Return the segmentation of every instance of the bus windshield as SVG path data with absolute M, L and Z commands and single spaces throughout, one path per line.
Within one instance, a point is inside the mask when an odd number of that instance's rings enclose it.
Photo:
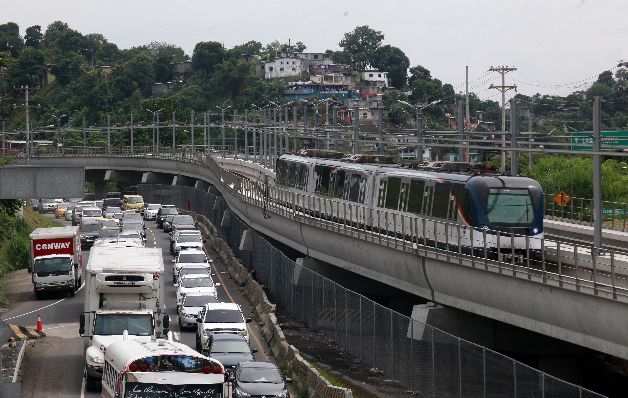
M 519 225 L 532 223 L 534 218 L 534 209 L 528 189 L 491 188 L 489 192 L 486 209 L 487 216 L 491 224 L 512 224 Z
M 100 314 L 95 318 L 94 335 L 122 335 L 125 330 L 127 330 L 129 335 L 148 336 L 153 335 L 153 326 L 151 314 L 118 314 Z

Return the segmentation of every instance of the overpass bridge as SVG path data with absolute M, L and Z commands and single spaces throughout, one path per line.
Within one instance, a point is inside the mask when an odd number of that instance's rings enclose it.
M 39 167 L 84 167 L 86 178 L 133 178 L 137 181 L 194 187 L 200 190 L 214 189 L 220 193 L 232 211 L 252 228 L 311 257 L 433 301 L 622 358 L 628 359 L 628 273 L 625 256 L 608 250 L 604 256 L 591 256 L 591 248 L 548 239 L 543 242 L 546 254 L 540 261 L 519 263 L 495 260 L 486 255 L 470 255 L 453 246 L 439 244 L 447 241 L 447 236 L 424 236 L 425 222 L 436 222 L 416 217 L 400 217 L 390 214 L 390 221 L 408 227 L 405 236 L 392 236 L 369 226 L 374 218 L 365 207 L 289 192 L 273 185 L 273 170 L 251 160 L 200 153 L 187 154 L 177 150 L 148 151 L 106 150 L 101 151 L 67 150 L 62 153 L 33 156 L 30 160 L 31 165 Z M 318 206 L 344 206 L 343 211 L 355 214 L 362 221 L 356 224 L 339 223 L 314 210 Z M 24 159 L 16 159 L 14 163 L 23 163 Z M 304 203 L 298 208 L 294 203 Z

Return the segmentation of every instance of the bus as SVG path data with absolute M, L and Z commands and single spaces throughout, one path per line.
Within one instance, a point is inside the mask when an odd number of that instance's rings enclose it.
M 113 343 L 107 347 L 105 355 L 105 363 L 102 380 L 102 397 L 113 398 L 226 398 L 227 386 L 224 367 L 220 362 L 200 354 L 184 344 L 164 339 L 156 339 L 152 341 L 143 341 L 125 340 Z

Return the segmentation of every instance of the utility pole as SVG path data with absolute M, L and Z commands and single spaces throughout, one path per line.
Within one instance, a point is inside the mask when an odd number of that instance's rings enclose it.
M 512 98 L 510 101 L 510 123 L 511 143 L 511 147 L 513 150 L 510 151 L 511 155 L 511 176 L 519 176 L 519 165 L 518 158 L 519 154 L 517 150 L 514 150 L 517 146 L 518 130 L 518 112 L 516 99 Z
M 466 66 L 465 81 L 465 115 L 470 124 L 470 118 L 469 101 L 468 82 L 469 72 L 469 68 L 470 67 Z
M 603 254 L 602 241 L 603 204 L 602 200 L 601 171 L 601 142 L 601 96 L 595 96 L 593 106 L 593 150 L 595 154 L 592 155 L 593 167 L 594 225 L 594 244 L 596 253 L 592 253 L 592 255 L 599 255 Z
M 32 139 L 30 129 L 30 117 L 29 113 L 30 109 L 29 100 L 29 94 L 30 90 L 37 90 L 38 87 L 31 88 L 27 85 L 20 88 L 25 90 L 25 113 L 26 135 L 26 140 L 25 144 L 26 158 L 27 165 L 30 164 L 30 160 L 32 149 Z
M 501 73 L 501 85 L 497 86 L 491 84 L 489 89 L 496 89 L 500 91 L 502 95 L 502 101 L 501 105 L 502 109 L 501 126 L 501 144 L 502 148 L 505 148 L 505 130 L 506 126 L 505 113 L 505 95 L 506 91 L 513 89 L 516 91 L 517 85 L 505 85 L 505 75 L 509 72 L 518 70 L 514 67 L 503 66 L 495 67 L 490 66 L 489 71 Z M 500 172 L 503 173 L 505 172 L 505 163 L 506 157 L 504 149 L 499 152 L 501 153 Z

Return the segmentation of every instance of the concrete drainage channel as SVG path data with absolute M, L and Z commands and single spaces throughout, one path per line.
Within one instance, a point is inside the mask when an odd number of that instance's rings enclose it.
M 193 217 L 204 229 L 209 242 L 222 259 L 230 275 L 238 285 L 242 287 L 244 293 L 254 306 L 261 318 L 262 332 L 271 351 L 281 364 L 291 364 L 293 376 L 298 381 L 307 385 L 309 396 L 314 396 L 322 398 L 352 398 L 352 390 L 338 387 L 332 385 L 300 355 L 299 351 L 293 346 L 288 344 L 275 315 L 276 306 L 270 302 L 260 284 L 252 278 L 249 272 L 236 258 L 225 240 L 219 237 L 218 232 L 214 226 L 205 216 L 193 213 Z

